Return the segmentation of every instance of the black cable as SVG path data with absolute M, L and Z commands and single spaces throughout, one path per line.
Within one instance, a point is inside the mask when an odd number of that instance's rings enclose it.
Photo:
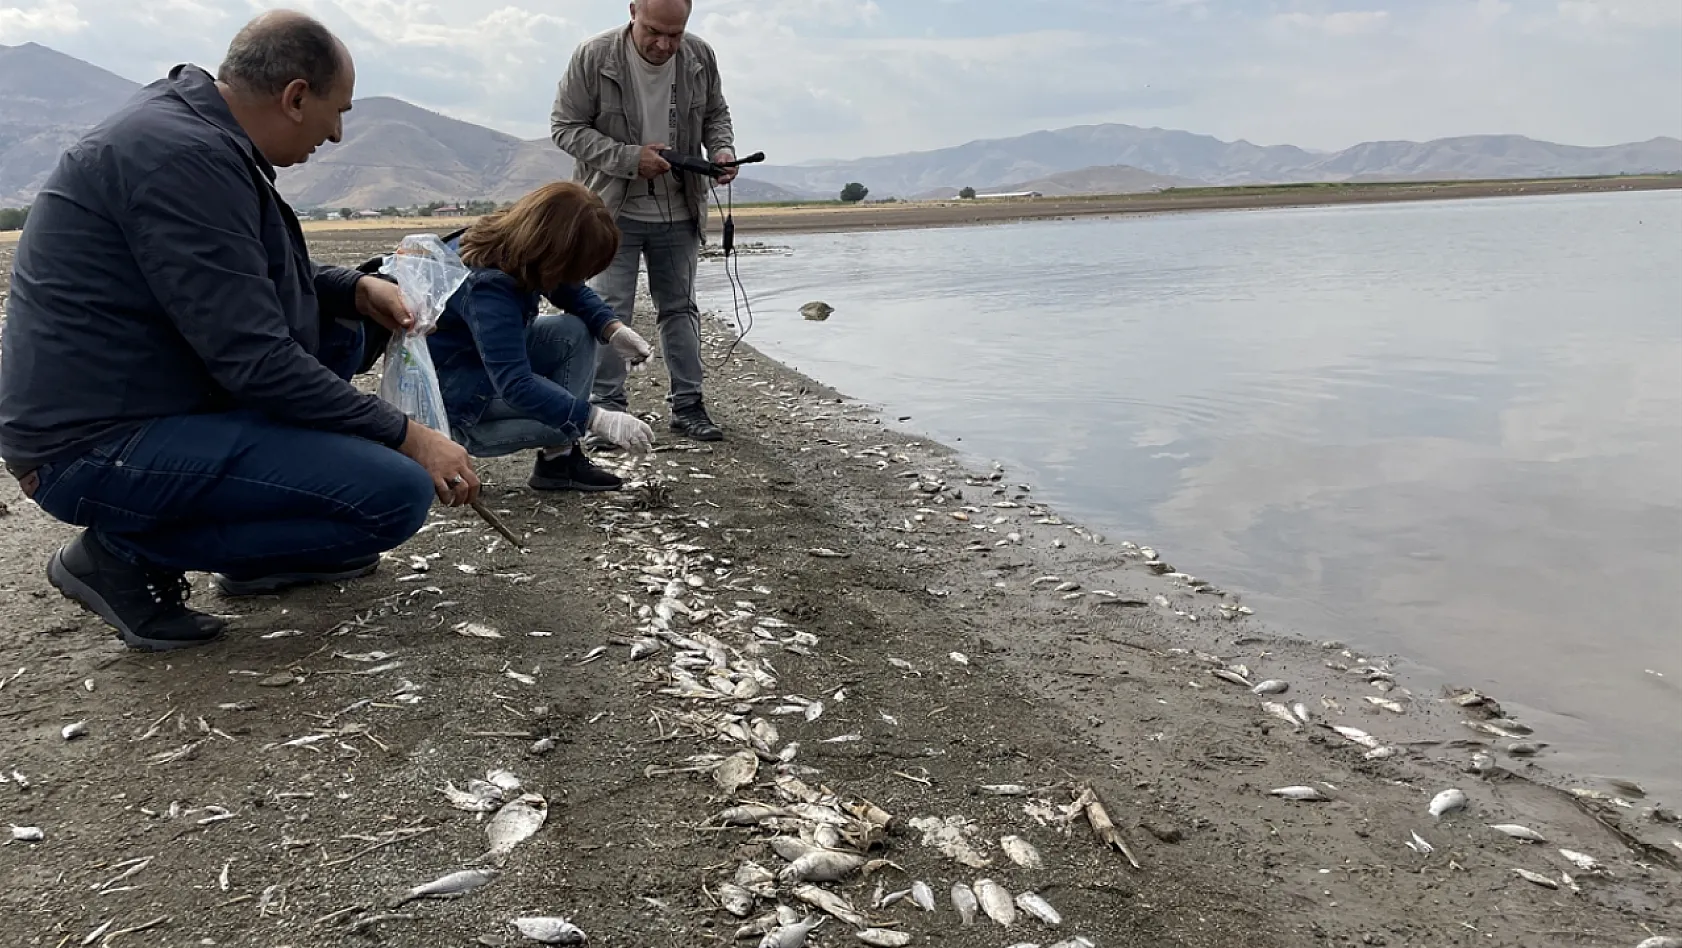
M 735 252 L 733 245 L 734 230 L 733 217 L 733 184 L 726 184 L 727 204 L 721 208 L 719 204 L 716 185 L 708 184 L 715 209 L 724 213 L 724 269 L 732 290 L 733 308 L 738 330 L 736 336 L 717 365 L 708 365 L 709 368 L 720 369 L 730 361 L 736 349 L 753 327 L 754 321 L 748 294 L 741 283 L 739 271 L 739 254 Z M 742 316 L 744 309 L 748 315 L 744 322 Z

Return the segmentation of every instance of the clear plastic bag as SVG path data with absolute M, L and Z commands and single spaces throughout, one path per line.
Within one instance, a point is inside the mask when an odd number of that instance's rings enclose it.
M 379 271 L 394 278 L 415 321 L 410 331 L 402 336 L 393 336 L 387 348 L 378 394 L 410 418 L 448 436 L 450 430 L 436 370 L 431 359 L 425 336 L 436 326 L 446 304 L 470 273 L 457 255 L 432 234 L 405 236 L 395 254 L 387 258 Z

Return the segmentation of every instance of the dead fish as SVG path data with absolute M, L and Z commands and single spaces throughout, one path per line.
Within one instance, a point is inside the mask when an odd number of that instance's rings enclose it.
M 758 755 L 751 751 L 743 750 L 729 756 L 711 773 L 715 782 L 727 796 L 734 796 L 741 787 L 752 784 L 756 777 L 759 763 Z
M 820 849 L 806 854 L 795 860 L 779 874 L 779 880 L 787 886 L 804 882 L 839 882 L 861 869 L 866 861 L 864 857 L 830 849 Z
M 481 858 L 489 858 L 501 865 L 516 846 L 539 831 L 547 819 L 547 802 L 540 794 L 528 793 L 515 798 L 500 808 L 487 825 L 487 834 L 491 849 Z
M 911 897 L 914 903 L 925 912 L 934 912 L 936 907 L 935 897 L 932 889 L 927 883 L 920 881 L 914 881 L 911 891 Z
M 999 796 L 1023 796 L 1032 792 L 1032 788 L 1018 784 L 999 784 L 997 785 L 981 785 L 978 789 L 980 793 Z
M 1642 940 L 1635 948 L 1682 948 L 1682 938 L 1670 936 L 1655 936 Z
M 791 894 L 796 898 L 822 911 L 855 928 L 864 928 L 871 927 L 868 919 L 856 910 L 845 897 L 810 884 L 803 884 L 796 887 Z
M 1257 684 L 1251 689 L 1254 694 L 1261 695 L 1276 695 L 1286 693 L 1289 689 L 1289 685 L 1286 681 L 1269 679 Z
M 1047 948 L 1096 948 L 1096 943 L 1082 936 L 1076 936 L 1076 937 L 1047 946 Z M 1020 948 L 1020 946 L 1013 946 L 1013 948 Z
M 1283 704 L 1275 702 L 1263 702 L 1261 707 L 1269 714 L 1297 729 L 1301 729 L 1302 723 L 1290 709 Z
M 470 812 L 490 812 L 498 808 L 502 803 L 502 794 L 495 786 L 481 782 L 477 784 L 490 792 L 480 793 L 458 789 L 450 781 L 441 790 L 447 797 L 452 807 Z
M 495 880 L 501 874 L 498 869 L 485 868 L 457 871 L 411 889 L 404 895 L 393 900 L 390 907 L 395 908 L 414 900 L 426 898 L 439 899 L 451 899 L 463 896 Z
M 1019 866 L 1029 869 L 1039 869 L 1044 867 L 1040 852 L 1029 842 L 1013 835 L 1007 835 L 1000 838 L 1000 844 L 1009 859 Z
M 11 825 L 10 831 L 12 840 L 22 842 L 36 842 L 44 840 L 44 832 L 40 827 Z
M 758 948 L 803 948 L 811 932 L 826 921 L 820 916 L 808 916 L 805 920 L 793 924 L 780 926 L 765 934 Z
M 660 651 L 662 647 L 661 643 L 656 639 L 644 637 L 633 641 L 630 653 L 631 661 L 639 660 Z
M 1512 871 L 1521 878 L 1536 885 L 1553 890 L 1557 890 L 1560 884 L 1549 877 L 1527 870 L 1515 867 Z
M 726 882 L 719 885 L 716 895 L 721 906 L 729 913 L 741 918 L 747 917 L 753 909 L 756 899 L 755 894 L 742 886 L 732 882 Z
M 587 939 L 584 932 L 563 918 L 555 917 L 524 917 L 511 920 L 509 924 L 524 937 L 530 940 L 546 944 L 571 945 L 581 945 L 586 943 Z
M 1608 785 L 1631 797 L 1638 799 L 1646 798 L 1646 790 L 1636 782 L 1614 777 L 1603 778 Z
M 1269 794 L 1290 800 L 1302 802 L 1323 802 L 1330 799 L 1315 788 L 1307 786 L 1289 786 L 1269 791 Z
M 752 861 L 744 861 L 737 869 L 732 881 L 736 885 L 756 894 L 768 897 L 774 895 L 776 878 L 771 871 Z
M 902 948 L 911 944 L 913 939 L 909 933 L 887 929 L 874 928 L 855 931 L 855 936 L 861 943 L 882 948 Z
M 1016 921 L 1016 907 L 1008 891 L 989 877 L 976 880 L 973 890 L 982 910 L 994 921 L 1004 927 L 1010 927 Z
M 79 721 L 64 726 L 60 732 L 64 740 L 69 741 L 87 734 L 87 727 L 85 722 Z
M 1489 827 L 1509 837 L 1524 842 L 1545 843 L 1546 839 L 1539 832 L 1517 824 L 1497 824 Z
M 820 848 L 805 840 L 791 836 L 777 836 L 766 841 L 774 853 L 788 862 L 792 863 L 809 854 L 820 850 Z
M 1223 668 L 1210 670 L 1210 674 L 1225 681 L 1247 688 L 1251 688 L 1252 684 L 1246 677 L 1230 670 Z
M 1376 738 L 1361 730 L 1355 728 L 1333 725 L 1332 729 L 1345 738 L 1364 747 L 1375 750 L 1381 745 Z
M 1441 818 L 1445 814 L 1467 807 L 1468 800 L 1465 794 L 1456 787 L 1443 791 L 1436 795 L 1429 804 L 1428 811 L 1433 817 Z
M 519 793 L 523 787 L 521 780 L 511 771 L 504 769 L 494 769 L 487 772 L 486 782 L 494 786 L 505 795 Z
M 717 818 L 720 824 L 730 826 L 747 826 L 756 825 L 765 820 L 775 817 L 787 817 L 792 815 L 789 811 L 779 808 L 760 805 L 744 805 L 730 808 L 720 813 Z
M 1542 749 L 1540 744 L 1533 742 L 1514 742 L 1507 747 L 1506 751 L 1509 755 L 1517 757 L 1528 757 L 1537 755 Z
M 1600 862 L 1593 857 L 1583 853 L 1561 848 L 1559 853 L 1579 869 L 1586 872 L 1597 872 L 1603 868 Z
M 824 713 L 825 707 L 822 701 L 813 701 L 807 705 L 803 710 L 804 716 L 806 721 L 811 722 L 816 721 Z
M 1434 851 L 1434 847 L 1427 841 L 1420 836 L 1417 832 L 1412 832 L 1412 838 L 1406 844 L 1412 849 L 1418 853 L 1423 854 L 1429 854 Z
M 1363 758 L 1369 760 L 1386 760 L 1397 756 L 1402 752 L 1399 748 L 1388 746 L 1382 746 L 1369 751 L 1363 755 Z
M 1292 705 L 1292 713 L 1304 724 L 1311 723 L 1311 715 L 1308 708 L 1304 703 L 1299 702 Z
M 1495 770 L 1496 764 L 1495 758 L 1489 754 L 1481 751 L 1474 754 L 1471 760 L 1470 771 L 1479 775 L 1487 775 Z
M 1401 714 L 1405 713 L 1405 708 L 1399 703 L 1394 700 L 1372 696 L 1365 696 L 1365 700 L 1374 705 L 1397 714 Z
M 1060 913 L 1040 896 L 1036 893 L 1029 891 L 1018 895 L 1015 900 L 1016 904 L 1022 911 L 1048 925 L 1056 926 L 1060 924 L 1062 919 Z
M 961 925 L 970 926 L 974 924 L 979 904 L 976 894 L 971 890 L 969 886 L 961 882 L 956 882 L 951 889 L 951 901 L 960 918 Z

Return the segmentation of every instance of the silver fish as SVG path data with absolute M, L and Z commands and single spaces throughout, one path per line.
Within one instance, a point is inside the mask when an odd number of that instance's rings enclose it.
M 1365 700 L 1374 705 L 1397 714 L 1401 714 L 1405 713 L 1405 708 L 1399 703 L 1394 700 L 1372 696 L 1365 696 Z
M 744 861 L 738 868 L 732 880 L 736 885 L 756 894 L 767 897 L 774 895 L 775 887 L 775 875 L 769 870 L 752 861 Z
M 1514 839 L 1524 842 L 1545 843 L 1546 839 L 1539 832 L 1517 824 L 1500 824 L 1489 826 L 1494 830 Z
M 1308 707 L 1303 703 L 1299 702 L 1292 705 L 1292 713 L 1304 724 L 1311 723 L 1311 716 Z
M 999 784 L 995 785 L 982 785 L 978 788 L 981 793 L 999 796 L 1019 796 L 1026 795 L 1032 792 L 1032 788 L 1019 784 Z
M 1682 938 L 1670 936 L 1655 936 L 1642 940 L 1635 948 L 1682 948 Z
M 63 726 L 61 733 L 64 740 L 69 741 L 87 734 L 87 727 L 85 722 L 79 721 Z
M 1348 740 L 1370 749 L 1376 749 L 1381 746 L 1378 740 L 1365 732 L 1355 728 L 1335 725 L 1331 728 Z
M 1289 786 L 1269 791 L 1269 794 L 1290 800 L 1301 802 L 1323 802 L 1329 799 L 1317 789 L 1309 786 Z
M 795 862 L 810 853 L 821 850 L 816 845 L 798 837 L 788 836 L 778 836 L 767 840 L 768 844 L 775 854 L 781 858 L 791 863 Z
M 1549 877 L 1527 870 L 1515 867 L 1512 871 L 1521 878 L 1536 885 L 1546 888 L 1555 890 L 1559 889 L 1559 883 Z
M 961 924 L 965 926 L 973 926 L 979 906 L 976 894 L 965 883 L 957 882 L 951 887 L 951 900 L 960 917 Z
M 1461 809 L 1467 806 L 1468 800 L 1465 794 L 1457 788 L 1451 788 L 1436 795 L 1429 804 L 1428 811 L 1433 817 L 1440 818 L 1447 813 Z
M 1417 832 L 1412 832 L 1412 838 L 1406 844 L 1415 851 L 1421 854 L 1429 854 L 1434 851 L 1434 847 L 1427 841 L 1420 836 Z
M 1257 684 L 1251 689 L 1254 694 L 1261 695 L 1276 695 L 1286 693 L 1289 689 L 1289 685 L 1286 681 L 1270 679 Z
M 1586 854 L 1566 849 L 1559 849 L 1560 854 L 1582 871 L 1589 872 L 1597 872 L 1603 867 L 1595 858 Z
M 974 885 L 974 893 L 978 900 L 981 908 L 992 920 L 1004 927 L 1010 927 L 1016 921 L 1016 907 L 1008 891 L 990 878 L 977 879 Z
M 453 782 L 447 782 L 441 790 L 447 797 L 452 807 L 470 812 L 486 813 L 495 810 L 503 803 L 501 791 L 493 786 L 484 784 L 489 793 L 480 793 L 462 790 L 454 787 Z
M 1369 760 L 1384 760 L 1393 758 L 1401 754 L 1401 749 L 1389 746 L 1382 746 L 1364 753 L 1363 758 Z
M 425 898 L 450 899 L 463 896 L 493 881 L 500 875 L 500 870 L 486 868 L 457 871 L 411 889 L 404 895 L 393 900 L 390 907 L 395 908 L 413 900 Z
M 10 835 L 12 840 L 22 842 L 37 842 L 44 840 L 44 832 L 40 827 L 11 825 Z
M 1296 729 L 1300 729 L 1303 724 L 1287 706 L 1281 703 L 1273 702 L 1263 702 L 1261 706 L 1267 713 L 1290 725 Z
M 515 918 L 508 923 L 524 937 L 530 940 L 546 944 L 571 945 L 581 945 L 586 943 L 587 939 L 584 932 L 563 918 L 555 917 L 534 917 Z
M 837 882 L 847 878 L 862 868 L 866 860 L 861 856 L 829 849 L 822 849 L 805 854 L 783 869 L 778 879 L 787 886 L 803 882 Z
M 547 802 L 540 794 L 528 793 L 515 798 L 500 808 L 487 824 L 487 834 L 491 849 L 482 857 L 492 859 L 499 865 L 503 864 L 516 846 L 539 831 L 547 820 Z
M 914 903 L 925 912 L 933 912 L 937 906 L 932 888 L 927 883 L 920 881 L 915 881 L 912 886 L 911 897 Z
M 1096 948 L 1096 944 L 1091 940 L 1081 936 L 1075 936 L 1077 937 L 1048 946 L 1046 948 Z
M 796 898 L 823 911 L 854 928 L 866 928 L 871 926 L 869 920 L 855 909 L 845 897 L 810 884 L 802 884 L 793 889 L 791 894 Z
M 1505 749 L 1509 755 L 1517 757 L 1526 757 L 1538 755 L 1541 750 L 1541 745 L 1535 742 L 1520 741 L 1511 744 Z
M 1234 684 L 1247 688 L 1253 688 L 1252 683 L 1245 677 L 1237 673 L 1224 668 L 1210 670 L 1210 674 L 1216 677 Z
M 788 925 L 783 925 L 765 934 L 759 944 L 759 948 L 803 948 L 811 932 L 826 921 L 822 916 L 809 916 L 803 921 Z
M 755 894 L 744 887 L 733 882 L 724 882 L 718 887 L 717 896 L 720 904 L 727 912 L 740 918 L 745 918 L 752 912 L 756 899 Z
M 1028 891 L 1019 894 L 1015 901 L 1017 906 L 1024 912 L 1049 925 L 1055 926 L 1060 924 L 1062 920 L 1060 913 L 1040 896 L 1036 893 Z
M 792 816 L 789 812 L 781 808 L 758 805 L 747 805 L 730 808 L 720 813 L 717 818 L 721 825 L 756 825 L 769 818 Z
M 1019 866 L 1029 869 L 1038 869 L 1043 868 L 1043 860 L 1037 849 L 1029 842 L 1013 835 L 1007 835 L 1000 838 L 1000 845 L 1009 859 Z
M 880 948 L 902 948 L 911 944 L 913 939 L 909 933 L 889 929 L 871 928 L 855 931 L 855 937 L 862 943 Z
M 729 756 L 711 773 L 715 782 L 727 796 L 733 796 L 742 787 L 753 783 L 757 775 L 759 762 L 758 754 L 744 749 Z

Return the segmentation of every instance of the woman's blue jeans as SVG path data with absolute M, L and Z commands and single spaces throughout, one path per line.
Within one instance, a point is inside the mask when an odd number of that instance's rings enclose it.
M 595 379 L 597 363 L 597 343 L 582 320 L 574 315 L 540 315 L 527 330 L 527 355 L 534 372 L 549 379 L 579 399 L 588 399 Z M 570 446 L 574 439 L 556 428 L 518 412 L 499 397 L 493 397 L 476 423 L 469 425 L 452 425 L 452 435 L 475 457 L 497 457 L 533 448 Z

